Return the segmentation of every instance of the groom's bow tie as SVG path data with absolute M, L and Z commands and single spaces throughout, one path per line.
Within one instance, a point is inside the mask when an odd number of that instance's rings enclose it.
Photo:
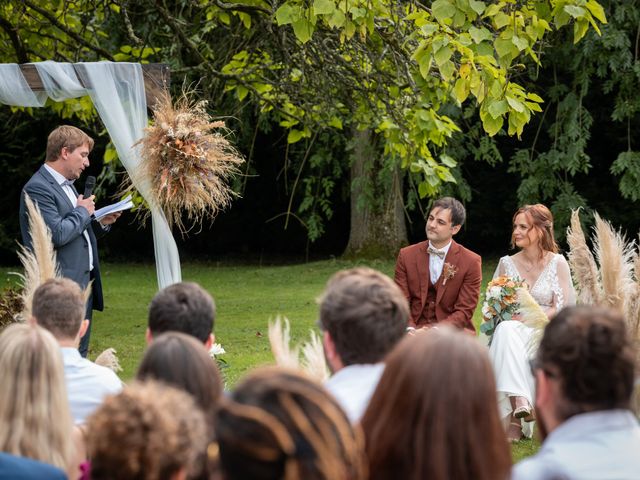
M 440 259 L 444 259 L 446 252 L 442 250 L 438 250 L 430 246 L 428 248 L 428 253 L 431 255 L 435 255 L 439 257 Z
M 66 180 L 61 183 L 61 185 L 62 187 L 67 186 L 73 186 L 74 182 L 75 181 L 67 180 Z

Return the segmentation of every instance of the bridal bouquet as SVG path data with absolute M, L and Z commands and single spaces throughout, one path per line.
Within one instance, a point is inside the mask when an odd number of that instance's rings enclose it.
M 526 288 L 526 284 L 522 281 L 508 276 L 499 276 L 488 283 L 482 308 L 482 313 L 484 321 L 479 330 L 486 335 L 492 336 L 499 323 L 506 320 L 511 320 L 514 313 L 518 311 L 520 307 L 517 290 L 520 288 Z

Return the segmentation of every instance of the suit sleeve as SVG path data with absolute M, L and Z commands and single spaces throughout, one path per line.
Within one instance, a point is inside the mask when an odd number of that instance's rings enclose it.
M 21 201 L 21 216 L 24 216 L 23 221 L 28 225 L 26 206 L 24 203 L 24 193 L 28 194 L 32 200 L 36 203 L 40 210 L 44 221 L 50 230 L 54 247 L 58 248 L 74 240 L 81 235 L 85 229 L 89 226 L 91 219 L 88 211 L 83 207 L 76 207 L 63 216 L 60 213 L 52 191 L 47 186 L 38 184 L 32 184 L 25 187 Z M 31 245 L 31 240 L 23 239 L 26 245 Z
M 479 300 L 482 278 L 481 257 L 475 256 L 470 267 L 467 271 L 461 285 L 457 300 L 454 306 L 454 312 L 443 321 L 452 323 L 460 328 L 467 328 L 471 325 L 473 328 L 472 317 L 477 306 Z
M 401 250 L 398 255 L 395 269 L 394 278 L 395 283 L 398 285 L 406 299 L 410 302 L 410 294 L 408 286 L 407 276 L 405 263 L 403 255 Z

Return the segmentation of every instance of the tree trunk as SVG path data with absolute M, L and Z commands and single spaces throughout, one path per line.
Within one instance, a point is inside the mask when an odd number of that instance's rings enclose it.
M 354 131 L 354 148 L 351 166 L 351 221 L 349 241 L 344 256 L 348 258 L 362 257 L 367 258 L 392 258 L 397 255 L 399 248 L 407 244 L 407 233 L 404 215 L 402 187 L 402 173 L 399 167 L 390 168 L 384 165 L 384 158 L 376 146 L 371 130 Z

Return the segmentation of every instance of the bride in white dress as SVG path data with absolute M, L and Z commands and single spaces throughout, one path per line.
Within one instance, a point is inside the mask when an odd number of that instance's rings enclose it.
M 558 248 L 554 238 L 552 214 L 546 206 L 540 204 L 523 206 L 514 214 L 513 221 L 512 246 L 518 247 L 521 251 L 511 256 L 505 256 L 501 258 L 494 276 L 506 275 L 523 280 L 529 285 L 531 295 L 542 308 L 549 318 L 565 306 L 575 304 L 575 293 L 571 280 L 570 269 L 564 256 L 558 253 Z M 535 396 L 535 383 L 529 365 L 529 359 L 535 354 L 530 345 L 534 330 L 520 322 L 516 314 L 513 320 L 501 322 L 494 333 L 490 348 L 490 354 L 496 377 L 499 403 L 502 417 L 508 428 L 507 434 L 510 441 L 516 441 L 525 436 L 530 437 L 532 433 L 533 407 Z

